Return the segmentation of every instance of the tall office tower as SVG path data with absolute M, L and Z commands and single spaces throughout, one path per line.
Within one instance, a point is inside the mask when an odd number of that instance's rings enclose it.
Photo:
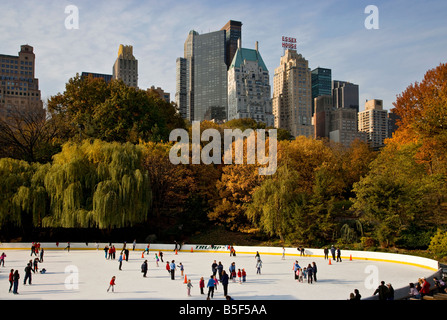
M 133 47 L 129 45 L 130 46 L 125 46 L 121 44 L 118 51 L 118 56 L 114 64 L 113 69 L 113 79 L 118 79 L 122 80 L 127 85 L 133 87 L 138 88 L 138 60 L 134 57 L 133 52 Z
M 254 49 L 241 48 L 239 40 L 236 53 L 228 71 L 228 120 L 237 119 L 250 118 L 270 126 L 274 126 L 274 120 L 270 95 L 269 72 L 259 52 L 257 41 Z
M 227 54 L 226 60 L 227 68 L 229 69 L 232 62 L 235 54 L 238 48 L 238 40 L 242 41 L 242 23 L 238 21 L 229 20 L 225 26 L 220 30 L 225 30 L 226 34 L 225 38 L 226 48 L 226 56 Z
M 334 98 L 334 108 L 352 108 L 359 112 L 359 87 L 358 85 L 343 81 L 337 81 L 332 81 L 332 94 Z
M 176 92 L 176 101 L 188 120 L 193 121 L 212 120 L 223 121 L 227 119 L 227 76 L 225 30 L 221 30 L 200 35 L 195 31 L 191 31 L 188 36 L 184 46 L 184 58 L 178 59 L 177 77 L 177 89 L 186 86 L 186 105 L 182 104 L 185 100 L 181 101 L 181 92 Z M 181 67 L 183 63 L 186 67 Z
M 175 101 L 180 114 L 184 119 L 188 118 L 187 115 L 187 91 L 186 80 L 187 82 L 186 75 L 186 67 L 187 59 L 179 57 L 176 61 L 176 84 Z
M 331 123 L 330 119 L 331 113 L 333 109 L 333 99 L 331 95 L 322 95 L 314 98 L 314 111 L 313 120 L 314 130 L 315 134 L 314 135 L 315 139 L 329 137 L 331 129 L 330 125 Z
M 43 109 L 43 103 L 41 99 L 41 93 L 39 89 L 39 82 L 35 75 L 35 55 L 33 51 L 33 47 L 28 45 L 22 45 L 18 56 L 6 55 L 0 54 L 0 61 L 1 65 L 0 72 L 0 112 L 5 114 L 17 110 Z
M 280 66 L 275 69 L 274 80 L 273 98 L 272 102 L 273 112 L 275 119 L 275 127 L 287 129 L 294 137 L 302 135 L 309 137 L 314 137 L 314 131 L 312 121 L 312 104 L 311 73 L 308 67 L 308 61 L 294 50 L 285 50 L 284 56 L 281 57 Z
M 384 146 L 384 141 L 388 135 L 388 111 L 383 109 L 383 101 L 375 99 L 365 102 L 365 110 L 358 114 L 359 119 L 358 122 L 358 130 L 366 133 L 368 142 L 370 145 L 370 147 L 376 150 Z
M 314 113 L 315 108 L 314 103 L 314 99 L 320 96 L 327 95 L 332 95 L 332 80 L 331 69 L 321 68 L 319 67 L 311 71 L 312 83 L 312 109 Z

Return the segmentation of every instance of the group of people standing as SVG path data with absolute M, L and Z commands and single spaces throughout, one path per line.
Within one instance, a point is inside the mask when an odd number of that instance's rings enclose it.
M 298 282 L 304 282 L 306 279 L 308 283 L 312 284 L 313 282 L 317 282 L 317 266 L 315 262 L 310 263 L 305 267 L 301 267 L 298 262 L 298 260 L 295 260 L 292 269 L 294 273 L 294 279 Z
M 330 252 L 333 260 L 337 262 L 342 262 L 341 255 L 341 251 L 339 247 L 336 248 L 332 245 L 330 249 L 327 247 L 324 248 L 324 258 L 325 260 L 329 259 L 329 250 Z

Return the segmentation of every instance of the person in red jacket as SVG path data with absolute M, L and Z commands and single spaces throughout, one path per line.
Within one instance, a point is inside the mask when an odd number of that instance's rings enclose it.
M 14 269 L 12 269 L 10 270 L 9 279 L 10 284 L 9 291 L 10 293 L 12 288 L 13 287 L 14 277 Z
M 114 292 L 115 281 L 116 277 L 114 276 L 113 276 L 110 282 L 109 287 L 107 290 L 108 293 L 110 289 L 111 288 L 112 288 L 112 292 Z
M 425 279 L 427 278 L 423 278 L 423 281 L 421 291 L 420 290 L 421 296 L 428 295 L 430 292 L 430 283 Z

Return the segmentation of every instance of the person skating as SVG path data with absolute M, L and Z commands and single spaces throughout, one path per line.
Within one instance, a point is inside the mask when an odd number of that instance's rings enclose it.
M 28 263 L 24 271 L 25 271 L 25 275 L 23 284 L 25 285 L 27 280 L 28 280 L 28 284 L 31 285 L 32 283 L 32 276 L 31 272 L 34 272 L 33 267 L 32 269 L 31 263 Z
M 146 276 L 148 269 L 148 267 L 147 260 L 145 260 L 142 265 L 141 268 L 141 272 L 143 273 L 143 277 L 147 277 Z
M 114 291 L 115 281 L 116 277 L 114 276 L 113 276 L 109 284 L 109 286 L 107 290 L 108 293 L 111 288 L 113 293 Z
M 211 275 L 207 285 L 208 290 L 208 294 L 207 298 L 209 299 L 210 297 L 213 298 L 214 294 L 215 282 L 214 277 L 215 276 Z
M 20 276 L 18 270 L 15 270 L 13 277 L 13 292 L 14 294 L 18 294 L 18 288 Z

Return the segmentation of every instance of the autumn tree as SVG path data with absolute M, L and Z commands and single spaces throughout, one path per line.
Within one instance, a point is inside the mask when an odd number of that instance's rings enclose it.
M 83 79 L 78 75 L 68 81 L 64 93 L 60 93 L 50 98 L 48 102 L 48 108 L 52 116 L 60 127 L 60 136 L 62 140 L 92 138 L 105 141 L 130 142 L 136 144 L 139 140 L 150 141 L 168 141 L 170 131 L 175 128 L 185 128 L 185 123 L 177 112 L 175 105 L 158 98 L 153 93 L 128 86 L 118 79 L 107 83 L 102 79 L 96 79 L 89 77 Z

